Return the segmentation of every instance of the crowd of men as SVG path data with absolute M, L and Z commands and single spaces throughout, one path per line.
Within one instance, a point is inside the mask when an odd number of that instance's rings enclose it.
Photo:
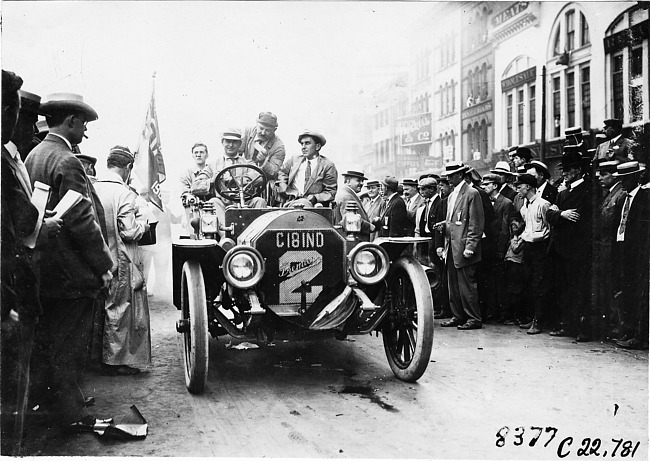
M 408 251 L 440 275 L 442 282 L 434 288 L 435 317 L 442 326 L 474 331 L 490 321 L 520 327 L 532 336 L 544 332 L 582 342 L 609 338 L 622 348 L 641 349 L 648 346 L 650 181 L 637 145 L 622 134 L 621 120 L 605 120 L 606 136 L 595 149 L 588 150 L 580 128 L 569 129 L 561 160 L 562 178 L 552 185 L 549 167 L 525 147 L 516 147 L 485 176 L 463 162 L 448 162 L 442 174 L 425 174 L 417 178 L 368 180 L 361 171 L 347 170 L 339 187 L 336 165 L 322 153 L 327 138 L 317 131 L 305 130 L 296 137 L 302 153 L 286 157 L 285 145 L 276 134 L 278 119 L 272 112 L 261 112 L 252 127 L 226 129 L 221 136 L 222 151 L 211 160 L 206 143 L 195 143 L 191 149 L 194 165 L 181 176 L 181 199 L 190 224 L 190 206 L 198 201 L 211 202 L 221 224 L 228 206 L 235 204 L 251 207 L 332 207 L 336 223 L 358 218 L 360 240 L 411 236 L 421 238 Z M 80 95 L 58 93 L 44 98 L 21 90 L 22 78 L 2 70 L 2 454 L 19 454 L 26 407 L 36 404 L 66 430 L 92 427 L 97 419 L 86 410 L 87 401 L 78 386 L 81 373 L 89 358 L 103 374 L 134 375 L 152 359 L 145 272 L 138 242 L 148 230 L 151 213 L 129 184 L 135 157 L 127 147 L 118 145 L 109 151 L 106 174 L 95 178 L 96 159 L 79 151 L 88 124 L 99 117 Z M 231 167 L 250 167 L 268 182 L 260 194 L 241 196 L 242 203 L 218 192 L 227 185 Z M 65 212 L 54 211 L 73 191 L 79 200 Z M 40 207 L 32 195 L 50 190 Z M 48 126 L 36 131 L 38 115 L 44 116 Z
M 95 399 L 83 394 L 79 385 L 83 370 L 89 364 L 105 375 L 132 375 L 151 362 L 149 316 L 143 267 L 138 242 L 149 228 L 147 204 L 138 204 L 137 194 L 127 186 L 135 158 L 127 147 L 116 146 L 109 151 L 106 174 L 95 178 L 95 158 L 80 153 L 79 144 L 84 140 L 87 124 L 99 118 L 96 111 L 77 94 L 58 93 L 47 96 L 42 104 L 40 96 L 21 90 L 23 80 L 14 73 L 2 70 L 2 214 L 1 218 L 2 232 L 2 455 L 20 455 L 26 414 L 66 431 L 91 430 L 98 419 L 87 410 Z M 38 115 L 45 117 L 47 126 L 35 134 Z

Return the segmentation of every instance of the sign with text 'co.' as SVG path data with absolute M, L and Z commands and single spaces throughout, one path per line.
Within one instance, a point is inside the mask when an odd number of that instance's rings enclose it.
M 403 117 L 398 120 L 402 146 L 408 146 L 431 143 L 432 141 L 432 122 L 430 113 L 422 113 Z

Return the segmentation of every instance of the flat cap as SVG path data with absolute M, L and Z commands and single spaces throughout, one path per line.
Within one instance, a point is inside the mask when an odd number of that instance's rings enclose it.
M 326 138 L 320 133 L 310 130 L 304 130 L 298 137 L 298 142 L 301 142 L 302 137 L 311 137 L 321 144 L 323 147 L 326 143 Z
M 223 139 L 227 139 L 231 140 L 240 141 L 242 140 L 242 134 L 240 129 L 238 128 L 229 128 L 223 132 L 221 138 Z
M 437 187 L 438 182 L 437 181 L 437 180 L 431 177 L 425 177 L 419 180 L 419 187 L 429 187 L 433 188 Z
M 257 122 L 264 125 L 276 128 L 278 127 L 277 118 L 277 116 L 270 112 L 261 112 L 258 116 Z
M 536 178 L 529 174 L 525 173 L 520 175 L 519 175 L 515 181 L 514 184 L 516 186 L 520 184 L 525 184 L 531 186 L 529 187 L 537 188 L 537 183 Z
M 97 162 L 97 158 L 94 157 L 89 155 L 83 154 L 75 154 L 75 158 L 76 157 L 81 161 L 83 161 L 89 163 L 94 166 Z

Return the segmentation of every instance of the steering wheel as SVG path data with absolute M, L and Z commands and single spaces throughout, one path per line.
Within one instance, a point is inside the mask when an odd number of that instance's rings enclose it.
M 267 181 L 265 173 L 257 166 L 253 164 L 235 164 L 227 167 L 220 171 L 216 176 L 214 182 L 216 192 L 222 197 L 233 202 L 239 202 L 242 207 L 245 206 L 244 201 L 260 195 L 265 189 Z

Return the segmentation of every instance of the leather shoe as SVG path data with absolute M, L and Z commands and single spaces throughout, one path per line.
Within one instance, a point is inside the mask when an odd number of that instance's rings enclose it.
M 542 329 L 539 327 L 539 323 L 537 321 L 533 321 L 531 327 L 528 329 L 527 334 L 530 335 L 534 335 L 542 333 Z
M 112 365 L 102 364 L 102 374 L 108 376 L 123 376 L 139 374 L 140 370 L 139 368 L 131 367 L 127 365 Z
M 635 338 L 632 338 L 626 341 L 617 341 L 616 344 L 619 347 L 626 349 L 633 349 L 635 350 L 647 348 L 647 345 L 645 348 L 639 339 Z
M 532 319 L 530 322 L 524 323 L 519 325 L 520 328 L 523 329 L 530 329 L 533 324 L 533 323 Z
M 551 331 L 549 334 L 554 337 L 568 337 L 573 336 L 570 331 L 567 330 L 563 328 L 560 328 L 562 329 Z
M 460 319 L 451 317 L 451 320 L 444 322 L 442 322 L 440 326 L 443 327 L 450 327 L 459 326 L 463 324 L 463 323 Z
M 589 342 L 591 341 L 591 337 L 588 334 L 581 332 L 577 335 L 576 340 L 578 342 Z
M 519 325 L 519 324 L 516 320 L 512 319 L 511 319 L 503 321 L 505 322 L 502 323 L 507 326 Z
M 467 330 L 482 329 L 482 324 L 478 322 L 467 322 L 464 324 L 456 326 L 458 330 Z
M 448 312 L 442 311 L 438 313 L 434 313 L 434 319 L 445 319 L 452 318 L 452 314 Z

